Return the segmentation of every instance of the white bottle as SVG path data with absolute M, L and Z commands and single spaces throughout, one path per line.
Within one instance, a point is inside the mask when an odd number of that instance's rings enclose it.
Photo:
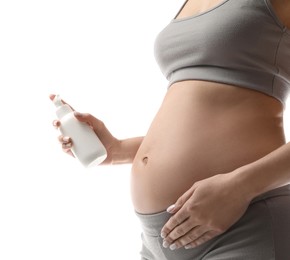
M 65 136 L 69 136 L 72 140 L 73 144 L 72 149 L 71 149 L 74 155 L 85 167 L 89 167 L 97 165 L 104 161 L 107 157 L 107 153 L 105 148 L 93 130 L 87 123 L 81 122 L 74 116 L 74 112 L 69 105 L 63 103 L 59 95 L 56 95 L 53 101 L 56 107 L 56 114 L 59 119 L 61 123 L 60 128 L 61 133 Z

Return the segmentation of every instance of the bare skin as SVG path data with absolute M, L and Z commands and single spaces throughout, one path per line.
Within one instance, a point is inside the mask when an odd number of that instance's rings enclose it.
M 284 158 L 286 153 L 290 151 L 290 147 L 285 144 L 283 125 L 283 108 L 281 103 L 274 98 L 252 90 L 218 83 L 201 81 L 184 81 L 172 85 L 165 96 L 160 108 L 151 125 L 146 136 L 123 140 L 119 140 L 112 135 L 101 121 L 88 114 L 81 114 L 75 115 L 78 119 L 91 125 L 108 150 L 108 157 L 103 164 L 132 163 L 132 201 L 137 212 L 144 213 L 153 213 L 163 211 L 171 205 L 176 204 L 169 209 L 173 216 L 163 228 L 164 246 L 173 249 L 185 246 L 189 248 L 197 246 L 224 232 L 242 216 L 252 199 L 259 194 L 273 188 L 286 184 L 290 179 L 290 165 Z M 177 17 L 182 18 L 204 12 L 223 1 L 197 1 L 189 0 Z M 272 3 L 277 14 L 285 25 L 290 27 L 290 1 L 282 0 L 273 0 Z M 73 142 L 69 137 L 60 136 L 59 140 L 65 152 L 69 153 Z M 278 161 L 282 167 L 273 180 L 274 172 L 267 171 Z M 55 121 L 54 125 L 58 126 L 59 122 Z
M 262 157 L 285 143 L 282 125 L 282 107 L 280 102 L 268 96 L 250 90 L 214 83 L 195 81 L 175 83 L 168 91 L 162 105 L 136 155 L 132 168 L 132 197 L 134 206 L 137 211 L 143 213 L 152 213 L 162 211 L 172 204 L 197 181 L 219 174 L 229 172 Z

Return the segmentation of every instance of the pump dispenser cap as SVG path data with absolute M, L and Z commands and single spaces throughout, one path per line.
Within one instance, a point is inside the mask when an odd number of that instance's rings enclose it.
M 69 105 L 63 103 L 59 95 L 56 95 L 54 99 L 53 98 L 53 102 L 57 108 L 56 113 L 56 114 L 58 117 L 60 119 L 69 113 L 73 112 L 73 111 Z
M 56 95 L 53 100 L 53 104 L 54 103 L 56 107 L 62 106 L 63 105 L 63 101 L 62 103 L 61 99 L 59 95 Z

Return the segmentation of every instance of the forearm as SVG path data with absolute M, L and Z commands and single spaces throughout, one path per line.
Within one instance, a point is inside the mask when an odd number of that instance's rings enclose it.
M 290 143 L 287 143 L 260 159 L 254 162 L 237 169 L 233 173 L 234 177 L 239 185 L 243 185 L 245 192 L 250 196 L 254 197 L 268 191 L 279 187 L 285 185 L 290 182 Z
M 113 152 L 112 157 L 112 164 L 127 164 L 132 163 L 139 148 L 144 138 L 145 137 L 133 137 L 135 138 L 131 138 L 122 140 L 119 141 L 118 149 L 115 149 L 117 150 Z

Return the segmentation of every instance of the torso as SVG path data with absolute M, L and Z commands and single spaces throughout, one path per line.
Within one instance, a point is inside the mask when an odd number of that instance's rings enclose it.
M 226 173 L 260 158 L 285 143 L 282 115 L 282 105 L 278 100 L 255 91 L 216 83 L 193 81 L 175 83 L 168 91 L 160 108 L 151 126 L 138 151 L 132 166 L 132 197 L 135 210 L 142 213 L 150 213 L 162 211 L 171 204 L 197 181 L 221 173 Z
M 265 94 L 249 89 L 212 82 L 191 80 L 176 83 L 171 86 L 139 149 L 133 162 L 131 183 L 133 204 L 136 211 L 142 213 L 149 213 L 160 212 L 172 204 L 197 181 L 217 174 L 230 172 L 239 167 L 254 161 L 269 153 L 285 143 L 283 127 L 283 108 L 281 103 L 276 99 Z M 193 15 L 188 10 L 203 11 L 205 7 L 209 9 L 221 1 L 208 1 L 204 6 L 194 7 L 194 3 L 200 1 L 192 1 L 187 10 L 181 11 L 178 15 Z

